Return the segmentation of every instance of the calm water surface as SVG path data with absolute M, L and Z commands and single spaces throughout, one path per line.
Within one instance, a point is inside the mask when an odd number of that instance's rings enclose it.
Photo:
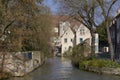
M 71 65 L 71 61 L 68 59 L 64 58 L 54 57 L 55 58 L 51 58 L 47 60 L 45 64 L 41 67 L 37 69 L 28 75 L 24 77 L 20 78 L 12 78 L 9 80 L 120 80 L 120 76 L 105 75 L 101 75 L 94 73 L 89 72 L 81 71 Z

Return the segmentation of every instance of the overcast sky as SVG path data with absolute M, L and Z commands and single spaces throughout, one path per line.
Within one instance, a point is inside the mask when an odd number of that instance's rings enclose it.
M 43 3 L 51 9 L 52 13 L 57 13 L 58 7 L 57 3 L 56 3 L 52 0 L 44 0 L 44 2 Z

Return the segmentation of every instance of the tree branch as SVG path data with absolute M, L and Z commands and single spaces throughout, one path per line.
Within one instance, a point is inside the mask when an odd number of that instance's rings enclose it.
M 118 0 L 114 0 L 111 4 L 108 10 L 106 18 L 107 17 L 108 18 L 110 11 L 112 7 Z
M 15 20 L 11 21 L 8 25 L 7 24 L 3 31 L 1 35 L 0 36 L 1 38 L 3 34 L 4 36 L 6 29 L 7 31 L 7 28 L 13 24 Z

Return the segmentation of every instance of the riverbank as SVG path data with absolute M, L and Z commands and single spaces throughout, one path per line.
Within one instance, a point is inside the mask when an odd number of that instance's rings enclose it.
M 78 64 L 76 65 L 80 67 L 78 68 L 85 71 L 93 72 L 101 74 L 109 74 L 116 75 L 120 75 L 120 64 L 116 62 L 110 60 L 104 59 L 93 59 L 91 60 L 87 60 L 79 61 L 79 63 L 74 63 L 76 64 L 74 65 Z
M 85 71 L 94 72 L 100 74 L 105 74 L 116 75 L 120 76 L 120 68 L 107 68 L 103 67 L 105 68 L 99 68 L 92 67 L 84 69 Z
M 94 73 L 81 70 L 80 70 L 72 65 L 71 63 L 71 59 L 66 58 L 62 57 L 51 57 L 53 58 L 48 58 L 45 62 L 45 64 L 33 71 L 29 74 L 23 77 L 13 77 L 10 79 L 8 80 L 119 80 L 120 78 L 119 76 L 109 75 L 102 75 Z

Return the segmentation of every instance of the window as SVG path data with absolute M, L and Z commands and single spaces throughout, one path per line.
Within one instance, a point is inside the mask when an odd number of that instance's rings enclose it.
M 80 34 L 83 35 L 85 34 L 85 30 L 84 29 L 80 29 Z
M 85 34 L 85 30 L 83 28 L 83 36 Z
M 95 43 L 98 43 L 98 38 L 95 38 Z
M 73 42 L 73 39 L 71 39 L 71 42 Z
M 99 51 L 98 50 L 98 46 L 96 44 L 95 46 L 95 52 Z
M 83 38 L 80 38 L 80 43 L 83 42 Z
M 65 38 L 64 41 L 64 43 L 67 43 L 67 38 Z

